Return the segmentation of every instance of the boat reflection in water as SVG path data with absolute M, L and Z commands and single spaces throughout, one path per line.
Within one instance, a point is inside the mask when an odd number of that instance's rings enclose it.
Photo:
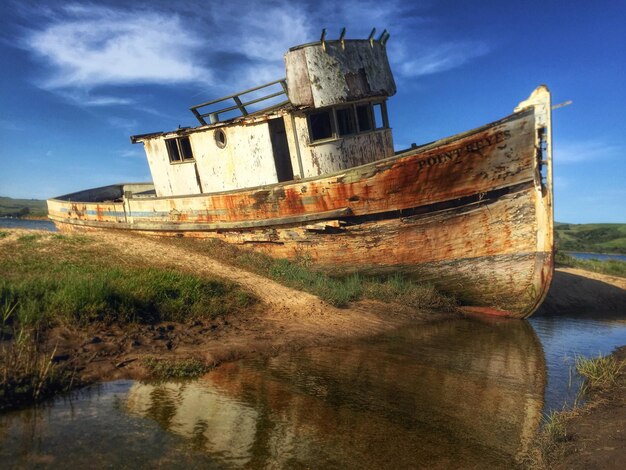
M 154 419 L 162 428 L 191 440 L 196 451 L 201 449 L 226 466 L 343 468 L 472 467 L 512 464 L 523 456 L 540 422 L 546 374 L 542 348 L 531 326 L 527 322 L 501 320 L 493 323 L 471 320 L 457 320 L 411 327 L 349 346 L 312 348 L 271 358 L 242 361 L 222 366 L 199 381 L 189 383 L 133 384 L 125 404 L 130 414 Z

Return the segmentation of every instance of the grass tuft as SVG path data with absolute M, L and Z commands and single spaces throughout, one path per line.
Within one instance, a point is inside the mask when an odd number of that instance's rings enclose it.
M 14 341 L 0 343 L 0 411 L 25 406 L 53 395 L 71 390 L 75 382 L 74 372 L 53 363 L 53 358 L 56 351 L 40 351 L 36 336 L 40 333 L 32 329 L 20 329 Z
M 34 233 L 36 234 L 28 234 L 20 236 L 17 240 L 22 243 L 25 244 L 31 244 L 41 239 L 43 235 L 39 234 Z
M 351 302 L 365 298 L 398 303 L 418 309 L 441 309 L 450 311 L 455 308 L 455 300 L 438 292 L 432 285 L 421 283 L 413 279 L 397 274 L 388 276 L 368 277 L 354 274 L 346 276 L 331 276 L 314 269 L 309 258 L 302 256 L 294 260 L 278 259 L 259 253 L 243 250 L 218 240 L 207 240 L 201 247 L 212 257 L 220 261 L 255 273 L 274 280 L 289 287 L 314 294 L 335 307 L 345 307 Z M 198 243 L 190 244 L 182 240 L 188 248 L 197 249 Z
M 567 413 L 555 411 L 553 411 L 543 417 L 543 429 L 544 435 L 548 438 L 550 442 L 555 443 L 566 442 L 569 438 L 565 423 Z
M 71 236 L 63 234 L 56 233 L 51 236 L 51 240 L 54 240 L 71 245 L 83 245 L 93 243 L 93 239 L 82 235 L 71 235 Z
M 171 360 L 152 358 L 147 358 L 144 362 L 151 375 L 155 378 L 164 380 L 171 379 L 189 379 L 199 377 L 207 372 L 210 368 L 200 361 L 196 359 Z
M 0 239 L 7 237 L 10 234 L 6 231 L 0 231 Z
M 370 279 L 365 283 L 363 296 L 385 302 L 394 302 L 417 309 L 436 309 L 446 311 L 453 311 L 456 306 L 456 302 L 453 298 L 440 293 L 432 284 L 418 283 L 413 280 L 396 274 L 392 276 Z
M 583 387 L 592 389 L 597 388 L 603 388 L 615 384 L 621 372 L 625 365 L 625 361 L 619 361 L 613 356 L 605 356 L 599 355 L 595 358 L 586 358 L 582 356 L 576 356 L 575 361 L 575 368 L 579 375 L 583 377 L 585 381 Z

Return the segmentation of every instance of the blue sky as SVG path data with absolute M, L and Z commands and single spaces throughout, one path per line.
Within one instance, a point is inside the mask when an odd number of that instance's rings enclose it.
M 319 39 L 322 28 L 327 28 L 329 38 L 336 38 L 345 25 L 348 38 L 366 38 L 372 27 L 392 33 L 387 48 L 399 91 L 388 103 L 397 148 L 427 142 L 473 128 L 505 116 L 539 84 L 548 84 L 555 104 L 572 99 L 572 105 L 554 111 L 555 205 L 557 221 L 578 222 L 626 222 L 626 1 L 474 1 L 376 1 L 368 2 L 325 0 L 310 2 L 280 0 L 260 2 L 164 1 L 2 1 L 0 8 L 0 195 L 24 198 L 46 198 L 86 188 L 113 183 L 150 180 L 150 174 L 141 145 L 130 145 L 129 135 L 168 130 L 195 123 L 189 106 L 284 77 L 283 55 L 290 46 Z

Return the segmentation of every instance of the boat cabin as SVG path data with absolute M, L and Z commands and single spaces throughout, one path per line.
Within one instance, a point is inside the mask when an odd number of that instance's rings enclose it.
M 131 142 L 144 144 L 157 197 L 210 193 L 266 185 L 318 176 L 339 171 L 385 158 L 394 155 L 392 135 L 387 116 L 386 101 L 396 90 L 385 47 L 389 35 L 385 32 L 377 39 L 345 40 L 343 34 L 340 40 L 325 40 L 324 33 L 320 41 L 291 48 L 285 56 L 286 78 L 190 108 L 200 125 L 194 128 L 180 128 L 174 131 L 131 136 Z

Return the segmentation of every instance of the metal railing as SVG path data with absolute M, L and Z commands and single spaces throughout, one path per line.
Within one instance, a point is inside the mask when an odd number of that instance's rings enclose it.
M 239 110 L 241 116 L 246 116 L 250 114 L 257 113 L 289 103 L 286 79 L 281 79 L 263 85 L 215 100 L 199 104 L 191 107 L 190 109 L 195 116 L 202 125 L 207 125 L 205 118 L 209 116 L 209 122 L 212 124 L 219 122 L 219 115 L 230 111 Z M 242 96 L 268 87 L 280 84 L 282 90 L 245 102 L 242 100 Z M 287 99 L 250 113 L 247 107 L 285 94 Z M 229 106 L 215 110 L 208 111 L 203 113 L 200 109 L 233 99 L 234 105 Z

